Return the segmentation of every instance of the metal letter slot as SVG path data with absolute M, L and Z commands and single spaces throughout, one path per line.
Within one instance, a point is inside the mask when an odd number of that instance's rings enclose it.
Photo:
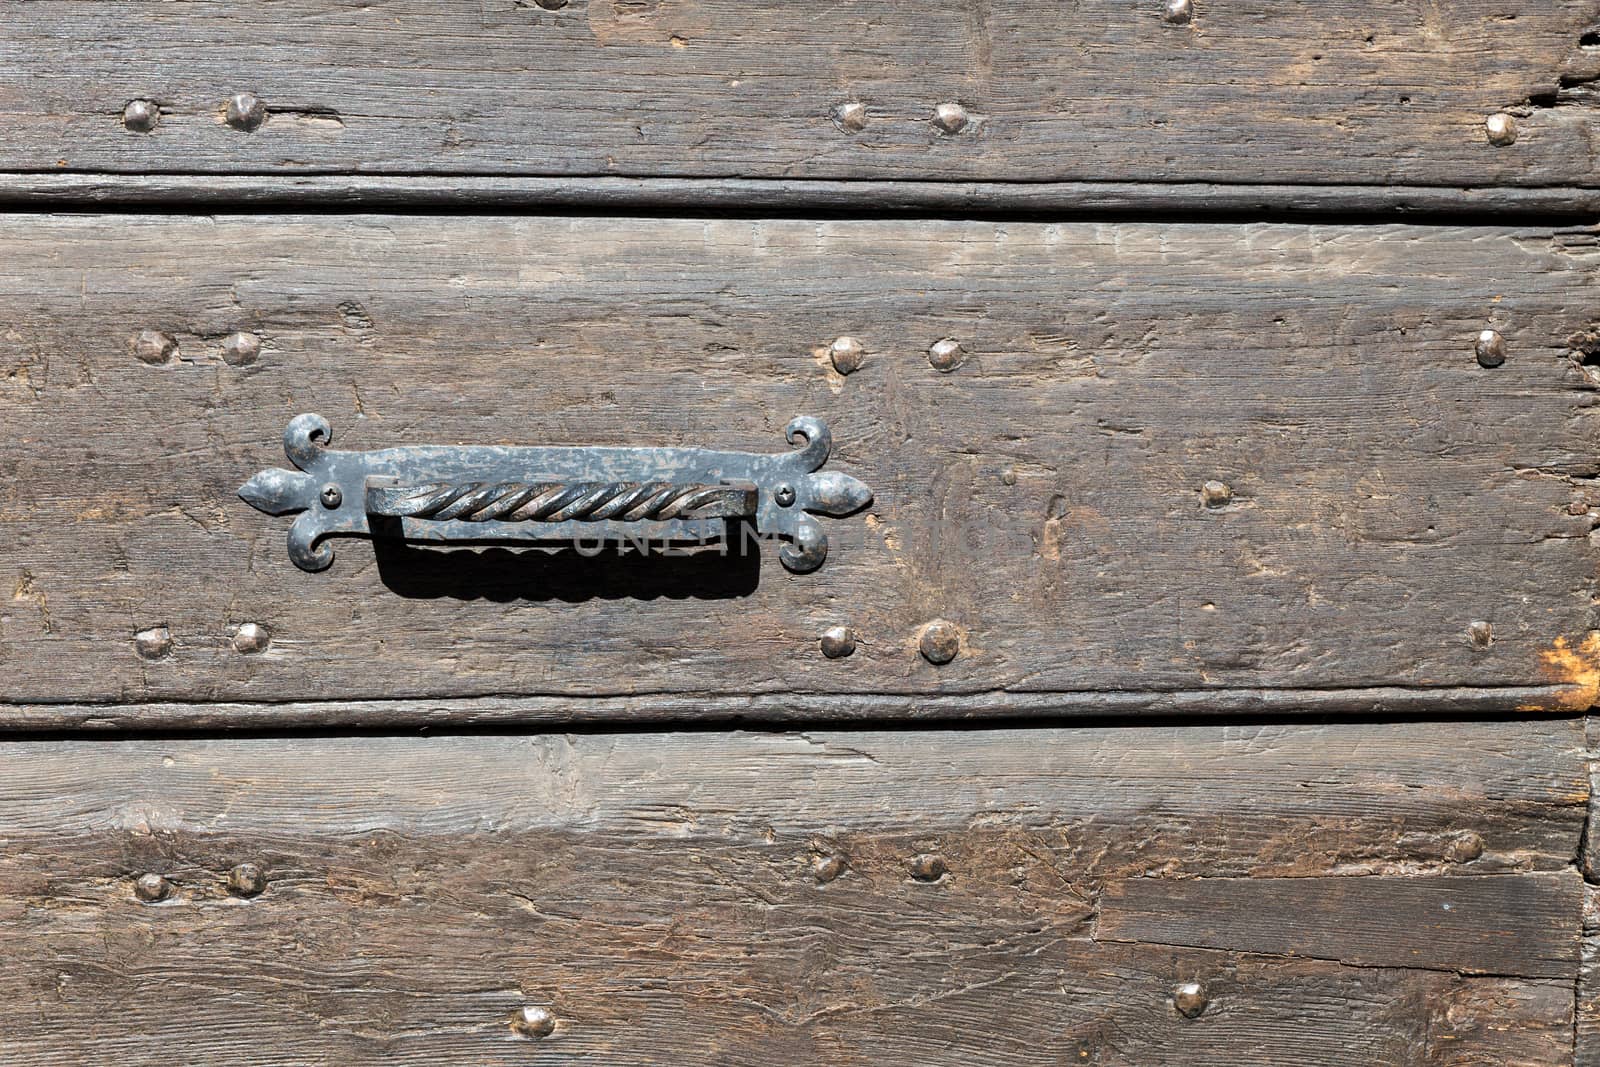
M 335 553 L 323 540 L 332 536 L 392 537 L 415 542 L 481 541 L 583 544 L 622 543 L 676 545 L 724 544 L 731 523 L 747 522 L 759 535 L 784 539 L 779 558 L 793 572 L 812 572 L 825 561 L 829 540 L 812 513 L 845 516 L 871 503 L 873 493 L 858 479 L 836 472 L 817 473 L 831 452 L 831 435 L 823 420 L 802 415 L 785 429 L 792 451 L 770 455 L 689 448 L 615 448 L 470 446 L 408 446 L 365 452 L 331 451 L 331 427 L 320 415 L 302 414 L 290 422 L 283 436 L 285 452 L 298 471 L 271 468 L 258 473 L 238 490 L 244 501 L 271 515 L 301 512 L 288 531 L 289 556 L 302 570 L 318 571 L 330 566 Z

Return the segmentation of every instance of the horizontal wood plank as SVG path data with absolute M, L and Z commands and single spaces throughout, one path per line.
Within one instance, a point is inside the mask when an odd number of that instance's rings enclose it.
M 1600 637 L 1591 637 L 1596 454 L 1589 338 L 1596 259 L 1590 233 L 1503 228 L 439 218 L 11 216 L 0 271 L 0 406 L 15 437 L 3 469 L 0 646 L 13 725 L 48 727 L 50 704 L 72 719 L 99 704 L 323 701 L 333 722 L 343 701 L 485 698 L 514 720 L 517 698 L 686 707 L 702 696 L 716 715 L 826 714 L 832 695 L 842 715 L 1031 714 L 1249 706 L 1263 690 L 1284 710 L 1381 710 L 1436 695 L 1458 709 L 1565 709 L 1594 702 Z M 254 512 L 234 492 L 257 469 L 282 465 L 281 427 L 302 410 L 328 416 L 339 448 L 435 443 L 665 444 L 780 451 L 784 423 L 804 411 L 835 427 L 833 468 L 861 476 L 878 494 L 866 514 L 827 522 L 834 549 L 822 571 L 794 577 L 770 558 L 588 559 L 493 550 L 442 554 L 341 541 L 332 571 L 306 575 L 286 558 L 286 520 Z M 957 660 L 936 668 L 917 654 L 919 629 L 939 616 L 962 629 Z M 862 338 L 866 363 L 846 378 L 828 364 L 826 346 L 841 334 Z M 164 366 L 141 363 L 130 347 L 141 330 L 164 330 L 178 347 Z M 847 660 L 824 659 L 817 636 L 835 624 L 856 628 L 861 648 Z M 1479 367 L 1471 343 L 1486 325 L 1506 336 L 1506 364 Z M 967 362 L 948 375 L 930 367 L 926 349 L 944 336 L 960 340 Z M 262 338 L 258 360 L 227 363 L 222 341 L 238 329 Z M 134 634 L 165 627 L 173 644 L 165 658 L 141 658 Z M 240 654 L 232 637 L 247 622 L 271 634 L 264 653 Z M 1199 488 L 1215 478 L 1233 487 L 1227 508 L 1203 508 Z M 458 714 L 445 704 L 415 706 L 416 721 Z M 1476 620 L 1493 626 L 1487 646 L 1468 636 Z
M 1583 880 L 1574 869 L 1559 873 L 1467 879 L 1440 877 L 1410 879 L 1400 886 L 1373 879 L 1327 878 L 1130 879 L 1109 885 L 1095 932 L 1103 940 L 1142 941 L 1196 947 L 1247 947 L 1253 951 L 1318 958 L 1366 966 L 1410 966 L 1489 974 L 1531 974 L 1546 977 L 1576 976 L 1578 966 Z
M 1368 895 L 1402 940 L 1411 916 L 1383 904 L 1440 881 L 1464 887 L 1570 878 L 1587 797 L 1579 723 L 1532 720 L 1446 734 L 1433 724 L 935 732 L 33 742 L 0 745 L 0 929 L 9 951 L 0 979 L 0 1051 L 8 1063 L 173 1062 L 247 1049 L 251 1063 L 681 1062 L 691 1054 L 724 1062 L 928 1063 L 959 1054 L 977 1062 L 1562 1063 L 1572 1059 L 1573 976 L 1470 976 L 1418 967 L 1360 966 L 1249 951 L 1096 940 L 1093 920 L 1107 887 L 1135 878 L 1303 881 L 1312 901 L 1339 882 Z M 555 1031 L 543 1039 L 516 1036 L 508 1022 L 528 1005 L 551 1012 Z M 1475 917 L 1489 931 L 1529 921 L 1518 902 L 1502 896 Z M 265 892 L 241 898 L 226 883 L 238 863 L 261 866 Z M 1175 987 L 1200 982 L 1206 1005 L 1195 1019 L 1174 1010 Z M 153 872 L 170 880 L 164 902 L 140 902 L 132 883 Z
M 279 0 L 244 12 L 229 2 L 8 0 L 0 52 L 0 170 L 48 173 L 321 173 L 1033 181 L 1187 181 L 1494 186 L 1596 185 L 1589 83 L 1600 68 L 1584 42 L 1596 14 L 1587 0 L 1397 4 L 1383 0 L 1198 2 L 1187 25 L 1166 22 L 1161 0 L 1086 0 L 1066 7 L 1046 0 L 877 0 L 828 8 L 725 0 L 487 0 L 454 8 L 420 0 Z M 241 91 L 265 103 L 265 121 L 251 133 L 227 125 L 226 100 Z M 121 118 L 130 100 L 151 100 L 162 112 L 153 132 L 129 132 Z M 1487 142 L 1485 118 L 1506 109 L 1517 116 L 1520 137 L 1509 147 Z M 962 107 L 964 119 L 934 122 L 941 104 Z

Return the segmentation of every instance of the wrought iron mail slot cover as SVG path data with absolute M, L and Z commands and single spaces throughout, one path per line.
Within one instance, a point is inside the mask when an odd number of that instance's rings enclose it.
M 845 516 L 871 503 L 873 493 L 858 479 L 836 472 L 819 472 L 831 452 L 831 434 L 823 420 L 803 415 L 790 422 L 785 435 L 794 450 L 773 455 L 696 449 L 470 446 L 406 446 L 366 452 L 332 451 L 330 424 L 319 415 L 303 414 L 290 421 L 283 438 L 286 455 L 298 470 L 268 469 L 256 474 L 238 490 L 241 498 L 270 515 L 301 512 L 288 531 L 289 556 L 305 571 L 322 571 L 335 557 L 324 539 L 334 536 L 395 537 L 410 541 L 447 541 L 719 543 L 732 522 L 749 522 L 760 535 L 783 539 L 779 558 L 798 573 L 816 570 L 827 556 L 828 538 L 812 513 Z

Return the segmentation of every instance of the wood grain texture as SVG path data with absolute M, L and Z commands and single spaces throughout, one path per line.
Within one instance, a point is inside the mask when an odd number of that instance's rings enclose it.
M 1447 5 L 1360 0 L 1200 3 L 1192 25 L 1166 25 L 1158 0 L 1088 0 L 1067 6 L 1043 0 L 884 0 L 827 7 L 728 0 L 574 0 L 555 11 L 527 0 L 476 0 L 470 3 L 280 0 L 245 10 L 226 2 L 11 0 L 0 9 L 8 31 L 0 45 L 0 120 L 7 132 L 0 169 L 31 172 L 476 174 L 1035 181 L 1105 180 L 1536 186 L 1596 184 L 1589 85 L 1600 66 L 1582 42 L 1597 14 L 1589 0 L 1458 0 Z M 223 123 L 224 100 L 241 90 L 259 94 L 270 110 L 264 126 L 245 134 Z M 153 134 L 128 133 L 120 119 L 130 99 L 156 100 L 164 114 Z M 1508 148 L 1488 144 L 1483 120 L 1503 108 L 1518 114 L 1522 136 Z M 937 105 L 962 104 L 971 120 L 956 134 L 933 125 Z M 834 119 L 834 109 L 851 101 L 866 105 L 866 126 L 855 132 Z
M 1382 904 L 1448 881 L 1465 896 L 1503 884 L 1570 878 L 1588 794 L 1580 723 L 1531 719 L 1448 734 L 1435 724 L 779 734 L 711 734 L 12 743 L 0 747 L 0 926 L 9 956 L 0 976 L 0 1053 L 8 1064 L 219 1062 L 243 1056 L 253 1063 L 841 1063 L 1236 1063 L 1555 1064 L 1571 1062 L 1576 956 L 1555 975 L 1470 976 L 1431 967 L 1357 966 L 1229 947 L 1202 949 L 1095 939 L 1105 888 L 1132 880 L 1177 885 L 1264 878 L 1301 881 L 1309 907 L 1363 892 L 1404 943 L 1412 915 Z M 1580 915 L 1536 914 L 1504 895 L 1478 921 L 1538 942 L 1552 922 L 1575 934 Z M 515 1037 L 506 1020 L 530 1003 L 553 1011 L 558 1028 L 541 1043 Z M 268 889 L 248 901 L 227 893 L 226 872 L 240 861 L 262 865 Z M 1182 981 L 1203 982 L 1210 1002 L 1195 1020 L 1174 1011 L 1171 991 Z M 134 899 L 131 880 L 150 871 L 170 878 L 173 896 L 153 906 Z M 946 870 L 932 883 L 912 877 L 916 857 L 939 856 Z
M 18 445 L 3 456 L 1 654 L 10 704 L 562 697 L 720 700 L 718 717 L 793 700 L 825 715 L 829 694 L 897 696 L 909 715 L 918 696 L 964 698 L 969 713 L 1005 713 L 1015 695 L 1036 714 L 1090 709 L 1107 690 L 1177 693 L 1191 707 L 1279 690 L 1278 706 L 1383 707 L 1360 693 L 1476 693 L 1476 709 L 1587 707 L 1600 680 L 1593 626 L 1595 438 L 1589 328 L 1596 259 L 1588 232 L 1400 227 L 326 217 L 9 217 L 0 272 L 0 405 Z M 284 465 L 278 435 L 299 411 L 321 411 L 345 449 L 420 443 L 666 444 L 781 450 L 783 424 L 802 411 L 831 421 L 837 468 L 862 477 L 878 495 L 867 514 L 828 523 L 834 551 L 818 574 L 789 576 L 772 559 L 651 559 L 386 550 L 346 541 L 330 573 L 302 574 L 285 557 L 286 520 L 256 513 L 233 494 L 258 468 Z M 964 628 L 962 655 L 937 669 L 916 654 L 918 628 L 935 616 Z M 139 362 L 129 343 L 144 328 L 171 333 L 179 350 L 163 367 Z M 824 349 L 842 333 L 864 340 L 866 365 L 848 378 L 831 370 Z M 856 627 L 863 647 L 849 660 L 824 660 L 816 636 L 837 623 Z M 1493 371 L 1476 365 L 1471 340 L 1488 324 L 1505 334 L 1511 357 Z M 242 328 L 264 339 L 258 362 L 224 364 L 222 338 Z M 133 634 L 163 624 L 174 638 L 169 658 L 139 659 Z M 968 360 L 949 376 L 928 366 L 929 344 L 957 337 Z M 271 630 L 265 654 L 239 655 L 230 634 L 245 621 Z M 1230 507 L 1202 508 L 1198 490 L 1210 478 L 1234 487 Z M 1491 621 L 1494 643 L 1475 648 L 1467 625 Z

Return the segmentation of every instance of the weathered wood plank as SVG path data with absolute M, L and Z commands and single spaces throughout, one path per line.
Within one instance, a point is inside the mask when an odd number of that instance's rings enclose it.
M 1495 883 L 1570 876 L 1587 794 L 1579 723 L 1530 720 L 1446 734 L 1435 724 L 809 734 L 713 734 L 13 743 L 0 747 L 0 925 L 9 963 L 0 973 L 0 1055 L 13 1064 L 193 1062 L 237 1049 L 254 1063 L 503 1063 L 591 1058 L 609 1063 L 929 1063 L 959 1055 L 976 1063 L 1563 1063 L 1572 1059 L 1573 979 L 1493 977 L 1093 939 L 1092 920 L 1104 886 L 1141 875 L 1202 880 L 1300 874 L 1309 891 L 1337 881 L 1400 900 L 1416 882 Z M 506 1020 L 528 1004 L 551 1010 L 557 1029 L 540 1043 L 514 1036 Z M 242 861 L 262 866 L 268 886 L 252 899 L 229 894 L 226 873 Z M 131 884 L 142 873 L 162 873 L 174 888 L 162 904 L 140 903 Z M 1208 1003 L 1193 1020 L 1173 1010 L 1175 985 L 1202 982 Z M 938 856 L 945 870 L 934 882 L 917 879 L 917 857 Z M 1511 900 L 1484 928 L 1531 922 Z
M 1201 947 L 1227 946 L 1274 954 L 1303 956 L 1366 966 L 1422 967 L 1485 974 L 1527 974 L 1545 977 L 1575 977 L 1578 972 L 1583 880 L 1574 869 L 1565 872 L 1467 879 L 1442 877 L 1416 878 L 1392 885 L 1378 879 L 1312 878 L 1129 879 L 1108 885 L 1095 933 L 1099 939 Z
M 243 12 L 228 2 L 11 0 L 0 7 L 8 31 L 0 44 L 0 170 L 41 172 L 398 173 L 1031 181 L 1108 180 L 1532 186 L 1596 184 L 1588 83 L 1598 68 L 1582 42 L 1596 15 L 1589 1 L 1397 3 L 1381 0 L 1201 2 L 1190 25 L 1165 23 L 1160 0 L 1087 0 L 1067 6 L 1043 0 L 877 0 L 829 8 L 726 0 L 571 0 L 563 5 L 494 0 L 450 7 L 420 0 L 281 0 Z M 266 102 L 267 120 L 251 134 L 225 124 L 225 100 L 248 90 Z M 134 98 L 158 102 L 163 115 L 151 134 L 125 131 L 122 110 Z M 1505 108 L 1519 115 L 1521 138 L 1506 148 L 1487 143 L 1484 119 Z M 933 122 L 940 104 L 962 105 L 967 124 L 947 133 Z M 852 102 L 865 106 L 862 129 L 835 110 Z
M 1587 707 L 1600 680 L 1592 622 L 1595 437 L 1587 337 L 1596 260 L 1587 234 L 1496 228 L 432 218 L 171 218 L 15 216 L 6 220 L 0 284 L 0 404 L 17 445 L 3 456 L 1 654 L 9 703 L 511 697 L 716 698 L 722 716 L 792 699 L 814 714 L 830 694 L 897 696 L 917 715 L 916 696 L 962 697 L 972 714 L 1021 694 L 1044 712 L 1089 709 L 1106 690 L 1176 693 L 1191 706 L 1271 689 L 1302 708 L 1388 707 L 1386 693 L 1432 693 L 1474 707 Z M 331 418 L 340 448 L 459 442 L 708 445 L 772 452 L 795 412 L 823 415 L 835 426 L 835 466 L 865 478 L 878 495 L 867 515 L 829 523 L 835 549 L 821 573 L 790 577 L 771 559 L 650 560 L 388 550 L 346 541 L 330 573 L 304 575 L 284 555 L 285 522 L 250 510 L 233 493 L 258 468 L 283 464 L 278 437 L 289 416 L 311 409 Z M 937 616 L 964 628 L 962 655 L 937 669 L 916 654 L 918 628 Z M 863 339 L 867 363 L 848 378 L 828 366 L 825 346 L 842 333 Z M 129 342 L 142 329 L 165 330 L 179 347 L 166 366 L 140 363 Z M 1505 334 L 1510 358 L 1492 371 L 1475 363 L 1471 340 L 1488 324 Z M 855 657 L 826 661 L 816 636 L 841 623 L 862 635 Z M 222 338 L 244 328 L 264 339 L 255 364 L 225 364 Z M 945 336 L 965 345 L 967 362 L 949 376 L 929 367 L 927 346 Z M 133 634 L 163 625 L 173 637 L 170 657 L 140 659 Z M 236 653 L 230 634 L 247 621 L 272 631 L 265 654 Z M 1234 487 L 1230 507 L 1203 509 L 1198 488 L 1212 478 Z M 1488 648 L 1467 638 L 1473 620 L 1494 625 Z

